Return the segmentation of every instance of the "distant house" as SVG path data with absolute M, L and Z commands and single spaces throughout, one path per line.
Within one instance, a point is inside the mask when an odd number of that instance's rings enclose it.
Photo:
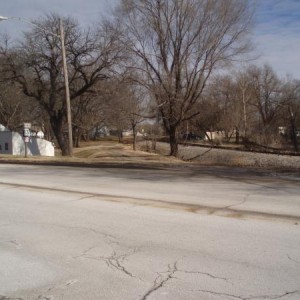
M 287 127 L 285 126 L 279 126 L 278 129 L 279 134 L 282 135 L 286 135 L 287 131 Z
M 234 128 L 233 130 L 225 132 L 224 130 L 210 131 L 206 131 L 205 134 L 205 138 L 204 138 L 207 142 L 207 140 L 214 141 L 218 140 L 221 141 L 225 139 L 227 140 L 234 139 L 232 138 L 236 139 L 238 133 L 237 132 Z
M 225 132 L 223 131 L 207 131 L 205 134 L 205 140 L 220 140 L 224 138 L 225 136 Z
M 98 126 L 94 128 L 90 131 L 90 134 L 89 132 L 90 137 L 94 138 L 99 137 L 105 137 L 110 136 L 111 132 L 110 134 L 110 129 L 108 127 L 104 126 Z
M 123 129 L 122 134 L 124 137 L 128 137 L 133 136 L 133 130 L 127 129 L 129 130 L 124 130 Z M 140 137 L 144 136 L 144 134 L 138 131 L 137 130 L 136 134 L 139 138 Z
M 21 156 L 25 155 L 25 144 L 23 136 L 17 132 L 13 132 L 8 129 L 0 124 L 0 154 L 21 155 Z M 41 138 L 42 134 L 41 133 L 34 137 L 30 137 L 27 146 L 27 156 L 55 156 L 54 147 L 52 143 Z

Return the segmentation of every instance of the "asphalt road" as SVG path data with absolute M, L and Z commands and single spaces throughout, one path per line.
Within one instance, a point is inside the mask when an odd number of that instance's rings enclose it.
M 188 168 L 159 170 L 114 168 L 81 168 L 9 165 L 0 165 L 0 299 L 139 299 L 300 299 L 300 177 L 296 175 L 270 174 L 239 169 L 209 168 Z

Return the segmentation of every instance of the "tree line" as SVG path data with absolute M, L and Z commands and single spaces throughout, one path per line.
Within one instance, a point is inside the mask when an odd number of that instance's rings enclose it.
M 265 146 L 283 147 L 299 151 L 300 127 L 300 81 L 289 77 L 282 79 L 278 77 L 270 65 L 266 64 L 262 66 L 251 65 L 229 74 L 221 76 L 216 76 L 209 84 L 203 98 L 198 104 L 205 112 L 203 112 L 191 122 L 190 126 L 203 132 L 215 131 L 218 130 L 223 132 L 223 140 L 229 142 L 234 139 L 237 144 L 242 143 L 246 145 L 250 143 Z
M 162 126 L 170 144 L 170 155 L 177 155 L 180 136 L 186 123 L 196 130 L 208 131 L 221 130 L 229 142 L 233 131 L 238 144 L 250 140 L 268 145 L 276 140 L 279 127 L 285 128 L 286 144 L 291 143 L 298 152 L 297 128 L 299 124 L 299 81 L 289 78 L 280 80 L 270 66 L 252 66 L 245 68 L 238 67 L 232 72 L 232 61 L 241 61 L 252 49 L 250 32 L 253 25 L 254 10 L 248 0 L 122 0 L 111 16 L 101 22 L 99 26 L 91 29 L 83 29 L 77 21 L 70 17 L 63 17 L 70 91 L 74 145 L 78 146 L 82 136 L 105 125 L 116 128 L 120 131 L 126 127 L 131 127 L 135 138 L 138 126 L 147 118 L 154 120 Z M 33 121 L 40 124 L 47 136 L 54 136 L 63 155 L 68 155 L 68 144 L 66 131 L 66 109 L 59 28 L 60 15 L 50 14 L 32 22 L 36 25 L 25 33 L 21 41 L 13 42 L 2 36 L 0 47 L 0 123 L 11 129 L 16 129 L 24 122 Z

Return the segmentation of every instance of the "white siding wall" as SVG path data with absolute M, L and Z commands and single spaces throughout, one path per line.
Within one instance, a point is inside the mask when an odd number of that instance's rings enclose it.
M 0 153 L 5 154 L 13 154 L 12 139 L 12 132 L 6 131 L 1 131 L 0 134 Z
M 25 155 L 25 144 L 23 138 L 19 133 L 13 132 L 12 133 L 12 141 L 13 149 L 12 154 L 15 155 Z M 28 155 L 30 155 L 29 152 L 28 150 Z
M 19 133 L 13 132 L 0 132 L 0 142 L 1 148 L 0 153 L 4 154 L 8 154 L 24 156 L 25 154 L 25 147 L 24 138 Z M 51 142 L 39 138 L 31 137 L 28 146 L 28 156 L 55 156 L 54 148 Z M 5 150 L 5 144 L 8 144 L 8 150 Z
M 28 156 L 54 156 L 54 148 L 51 142 L 38 138 L 33 137 L 29 139 L 28 148 Z M 25 155 L 25 145 L 23 137 L 18 133 L 13 132 L 13 155 Z

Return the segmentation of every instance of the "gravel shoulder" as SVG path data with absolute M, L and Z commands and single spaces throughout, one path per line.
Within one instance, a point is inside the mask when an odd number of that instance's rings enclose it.
M 185 146 L 179 145 L 179 158 L 185 161 L 191 162 L 198 165 L 217 166 L 240 167 L 253 168 L 268 169 L 288 171 L 300 171 L 300 156 L 294 156 L 273 154 L 257 153 L 243 151 L 222 149 L 205 147 Z M 169 151 L 169 145 L 166 143 L 157 143 L 157 152 L 165 156 Z

